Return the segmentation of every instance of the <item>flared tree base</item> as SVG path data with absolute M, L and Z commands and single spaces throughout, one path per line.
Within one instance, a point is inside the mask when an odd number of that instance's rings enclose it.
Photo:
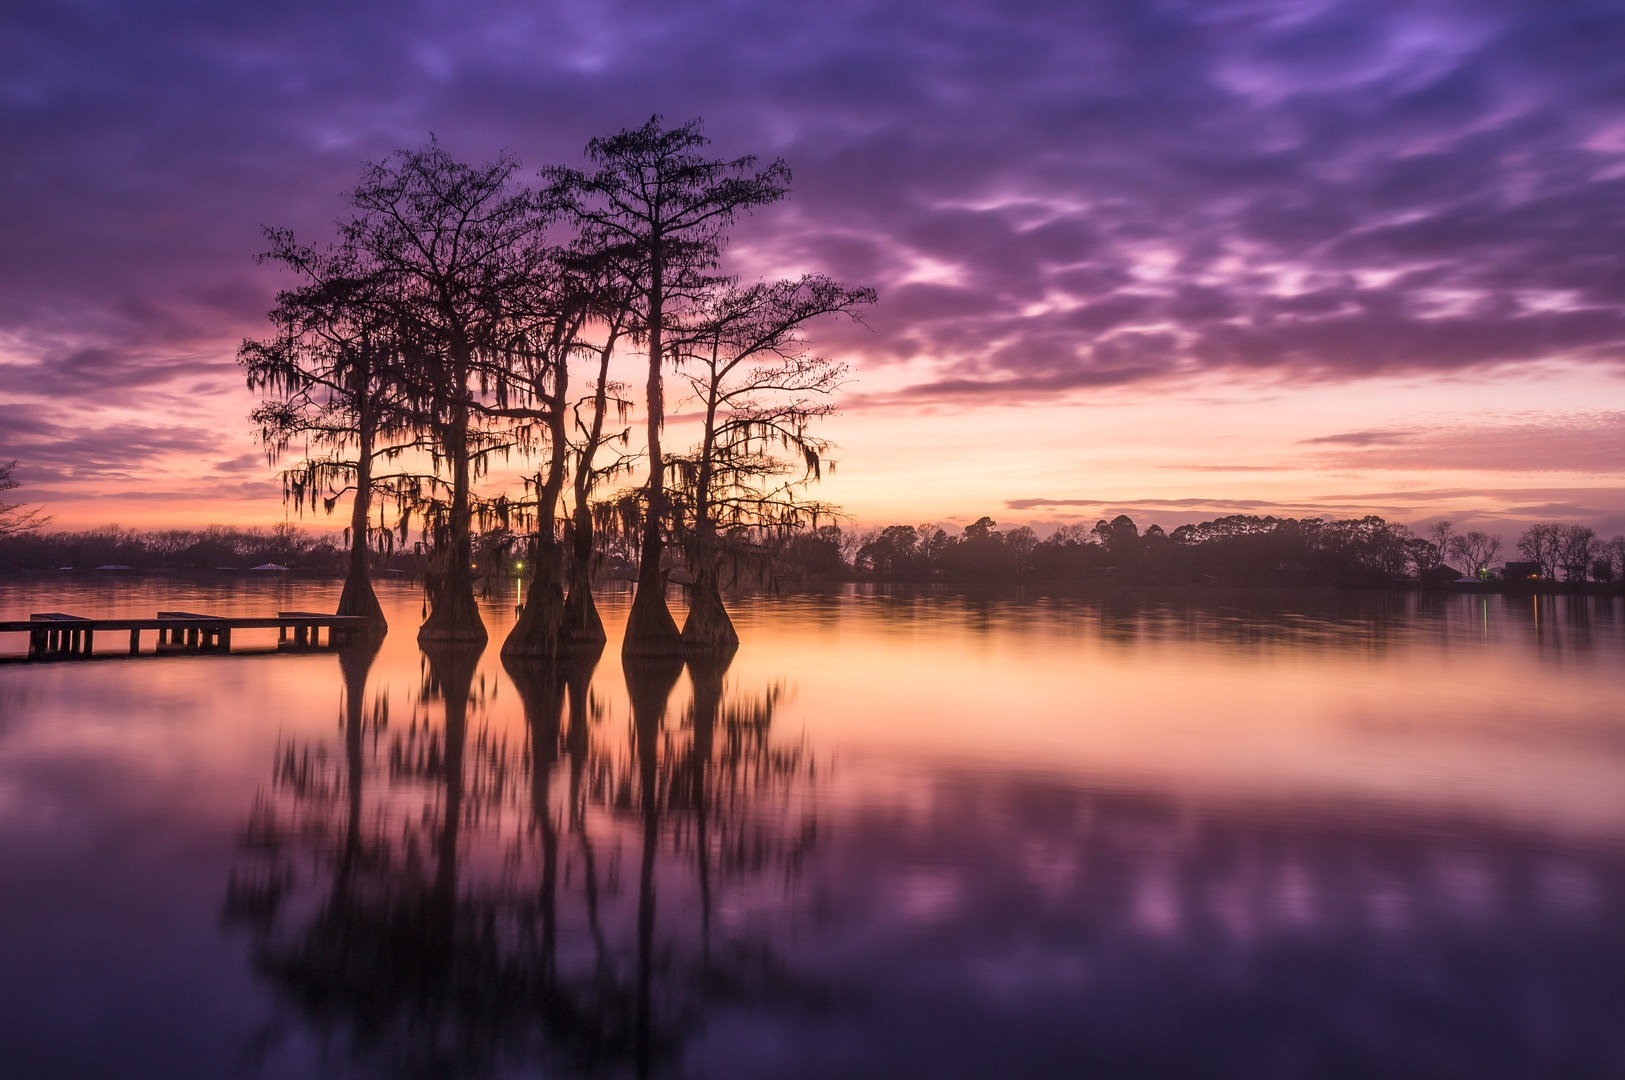
M 420 644 L 442 643 L 455 644 L 483 644 L 488 641 L 488 633 L 481 619 L 470 582 L 448 582 L 443 588 L 428 617 L 420 628 L 417 637 Z
M 601 651 L 608 639 L 603 622 L 590 591 L 590 585 L 573 585 L 565 603 L 560 638 L 560 650 L 580 653 Z
M 690 654 L 703 654 L 709 656 L 730 656 L 739 646 L 739 637 L 726 610 L 715 582 L 703 580 L 696 582 L 692 591 L 690 608 L 681 634 L 684 645 Z
M 372 634 L 380 636 L 387 631 L 388 625 L 383 610 L 369 579 L 365 572 L 352 571 L 346 578 L 335 614 L 342 616 L 361 616 L 369 621 L 369 630 Z
M 561 647 L 564 610 L 563 592 L 556 580 L 548 581 L 539 576 L 531 585 L 524 605 L 514 626 L 504 641 L 500 651 L 504 659 L 551 659 L 557 655 Z
M 659 583 L 652 585 L 640 580 L 629 615 L 622 650 L 622 656 L 663 657 L 683 657 L 686 651 L 681 632 L 666 603 L 663 584 Z

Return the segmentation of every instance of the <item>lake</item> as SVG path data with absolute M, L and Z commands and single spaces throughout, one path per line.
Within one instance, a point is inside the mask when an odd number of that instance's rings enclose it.
M 1275 592 L 1093 598 L 869 590 L 738 600 L 742 648 L 728 667 L 622 666 L 618 638 L 629 596 L 601 598 L 612 641 L 598 663 L 507 672 L 496 655 L 516 594 L 483 602 L 494 644 L 482 653 L 422 653 L 413 640 L 423 601 L 409 585 L 387 582 L 381 593 L 394 630 L 374 652 L 157 657 L 0 666 L 0 1063 L 14 1077 L 468 1077 L 1625 1076 L 1625 602 L 1617 598 Z M 333 608 L 338 582 L 74 578 L 0 582 L 0 619 L 53 609 L 88 615 L 149 615 L 160 608 L 250 615 Z

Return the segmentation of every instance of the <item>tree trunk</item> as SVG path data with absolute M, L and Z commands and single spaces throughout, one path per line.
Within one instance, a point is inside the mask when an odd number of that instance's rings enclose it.
M 603 623 L 592 595 L 593 526 L 590 510 L 584 506 L 578 493 L 578 504 L 574 512 L 571 536 L 571 553 L 568 564 L 568 593 L 565 602 L 560 640 L 560 648 L 584 651 L 601 650 L 607 638 Z
M 612 355 L 621 331 L 621 322 L 616 318 L 599 353 L 599 367 L 593 398 L 593 414 L 589 433 L 577 466 L 569 567 L 569 584 L 564 621 L 563 636 L 568 647 L 596 655 L 601 652 L 607 636 L 592 595 L 592 565 L 594 550 L 594 526 L 589 501 L 594 479 L 593 460 L 602 441 Z
M 546 535 L 539 537 L 533 553 L 534 575 L 526 596 L 525 603 L 513 628 L 503 643 L 500 654 L 504 659 L 515 658 L 553 659 L 561 648 L 564 617 L 564 595 L 562 587 L 559 546 L 549 530 Z
M 364 435 L 358 452 L 357 487 L 352 510 L 348 572 L 335 614 L 366 617 L 370 623 L 369 630 L 380 637 L 387 629 L 387 621 L 370 581 L 368 558 L 367 532 L 370 512 L 371 474 L 371 440 Z
M 718 583 L 720 555 L 710 509 L 718 399 L 718 378 L 713 360 L 711 380 L 708 388 L 705 427 L 694 505 L 694 534 L 691 555 L 693 582 L 690 594 L 690 609 L 681 634 L 689 650 L 707 654 L 731 656 L 737 648 L 739 639 L 723 604 Z
M 431 611 L 418 633 L 418 642 L 485 642 L 489 638 L 480 616 L 474 593 L 472 571 L 470 484 L 470 467 L 467 440 L 467 417 L 464 411 L 454 425 L 452 451 L 454 462 L 452 503 L 445 575 L 430 597 Z
M 662 527 L 666 509 L 661 431 L 663 424 L 663 386 L 661 365 L 663 357 L 663 256 L 657 241 L 651 255 L 651 278 L 648 320 L 649 370 L 647 385 L 648 420 L 647 425 L 649 467 L 648 496 L 640 554 L 639 576 L 623 642 L 623 656 L 681 656 L 684 651 L 681 633 L 667 606 L 665 595 L 666 580 L 661 565 L 664 547 Z
M 682 656 L 685 650 L 681 632 L 666 603 L 665 594 L 666 577 L 660 565 L 664 546 L 657 523 L 646 529 L 641 550 L 639 576 L 623 642 L 622 656 Z
M 371 584 L 363 553 L 361 560 L 352 559 L 335 614 L 343 616 L 362 616 L 369 620 L 368 632 L 380 636 L 387 631 L 388 625 L 380 603 Z M 360 569 L 356 565 L 357 561 L 361 561 Z
M 691 591 L 689 611 L 682 630 L 682 639 L 689 652 L 715 656 L 731 656 L 737 649 L 740 640 L 721 599 L 715 553 L 706 546 L 696 548 L 695 577 Z
M 538 473 L 536 486 L 537 500 L 536 534 L 531 555 L 536 569 L 520 615 L 501 649 L 504 657 L 556 658 L 563 639 L 564 611 L 562 552 L 557 539 L 557 509 L 565 478 L 565 459 L 568 449 L 564 419 L 568 384 L 568 349 L 556 341 L 550 353 L 549 371 L 552 378 L 551 396 L 546 398 L 550 451 L 545 478 Z

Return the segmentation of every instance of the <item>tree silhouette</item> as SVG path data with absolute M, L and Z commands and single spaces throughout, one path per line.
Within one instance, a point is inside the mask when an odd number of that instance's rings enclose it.
M 518 350 L 510 372 L 528 402 L 516 408 L 495 408 L 495 415 L 537 422 L 542 438 L 521 438 L 520 449 L 533 450 L 537 441 L 546 446 L 546 456 L 534 478 L 527 481 L 535 500 L 527 505 L 534 518 L 528 558 L 533 575 L 524 606 L 502 649 L 504 657 L 553 657 L 562 649 L 600 649 L 606 637 L 590 593 L 593 550 L 592 496 L 600 479 L 625 467 L 624 456 L 600 468 L 596 455 L 611 436 L 604 424 L 612 407 L 624 415 L 626 405 L 619 386 L 609 380 L 609 366 L 629 320 L 624 288 L 613 280 L 603 257 L 578 249 L 558 251 L 547 287 L 538 293 L 543 307 L 536 342 Z M 571 398 L 570 364 L 577 356 L 593 360 L 596 377 L 586 398 Z M 574 467 L 568 544 L 559 545 L 559 509 L 572 463 Z M 601 334 L 595 341 L 586 337 L 589 327 Z
M 641 127 L 590 141 L 586 151 L 595 168 L 591 173 L 560 166 L 543 171 L 556 197 L 568 203 L 584 242 L 603 254 L 626 283 L 634 305 L 633 330 L 648 352 L 647 445 L 649 468 L 641 526 L 639 577 L 623 645 L 623 652 L 677 655 L 683 650 L 680 632 L 665 602 L 663 554 L 668 513 L 661 436 L 664 422 L 663 367 L 668 358 L 666 335 L 674 316 L 717 280 L 715 270 L 728 226 L 740 213 L 782 198 L 790 174 L 781 160 L 758 170 L 753 156 L 717 160 L 703 155 L 708 142 L 698 120 L 668 129 L 656 115 Z
M 520 449 L 533 449 L 537 441 L 547 449 L 534 477 L 525 481 L 535 497 L 527 507 L 533 519 L 528 557 L 533 576 L 518 619 L 502 646 L 503 656 L 553 657 L 558 651 L 564 618 L 564 583 L 558 533 L 558 508 L 564 489 L 570 448 L 568 438 L 570 360 L 584 347 L 580 336 L 595 307 L 589 283 L 556 257 L 550 258 L 545 279 L 534 292 L 537 306 L 531 315 L 531 326 L 514 342 L 503 388 L 515 392 L 519 401 L 512 405 L 502 393 L 493 414 L 533 423 L 540 429 L 521 428 Z
M 1599 558 L 1608 565 L 1608 575 L 1598 580 L 1625 580 L 1625 536 L 1616 536 L 1599 544 Z
M 860 546 L 855 557 L 856 568 L 860 571 L 883 577 L 914 577 L 927 572 L 928 561 L 919 548 L 920 535 L 915 527 L 906 525 L 890 525 L 879 531 Z
M 273 395 L 252 413 L 271 459 L 277 460 L 299 441 L 307 448 L 304 458 L 283 472 L 284 495 L 300 507 L 322 504 L 330 514 L 341 496 L 352 491 L 348 571 L 336 613 L 368 617 L 381 629 L 386 621 L 369 579 L 368 554 L 373 535 L 388 544 L 394 535 L 386 526 L 373 530 L 371 510 L 374 491 L 380 486 L 412 502 L 433 477 L 379 474 L 380 465 L 422 445 L 415 417 L 404 398 L 399 343 L 380 288 L 380 277 L 347 248 L 320 252 L 297 242 L 288 230 L 266 229 L 270 247 L 259 260 L 279 262 L 303 278 L 301 286 L 281 292 L 269 317 L 279 330 L 273 338 L 243 341 L 238 353 L 250 388 Z
M 703 412 L 701 443 L 689 454 L 669 459 L 682 505 L 677 516 L 693 578 L 689 612 L 681 636 L 691 650 L 730 650 L 739 640 L 721 600 L 719 578 L 729 549 L 723 536 L 743 537 L 766 530 L 786 534 L 831 513 L 826 505 L 800 500 L 799 491 L 822 474 L 828 443 L 811 432 L 813 422 L 835 410 L 831 397 L 846 372 L 845 366 L 807 353 L 801 333 L 806 323 L 821 315 L 840 313 L 855 317 L 858 307 L 875 302 L 874 290 L 844 286 L 824 276 L 809 276 L 802 279 L 720 289 L 695 309 L 679 331 L 673 350 Z
M 592 596 L 592 572 L 596 551 L 594 539 L 596 526 L 591 500 L 601 481 L 630 467 L 624 450 L 606 463 L 600 463 L 599 453 L 612 444 L 626 445 L 629 430 L 610 431 L 607 426 L 613 412 L 616 423 L 624 422 L 631 408 L 622 384 L 610 380 L 610 364 L 630 314 L 623 289 L 603 280 L 593 293 L 601 299 L 598 314 L 604 333 L 595 350 L 596 376 L 592 383 L 592 393 L 572 406 L 574 463 L 572 514 L 569 529 L 569 575 L 561 633 L 562 645 L 594 652 L 606 642 L 606 633 Z
M 1518 551 L 1529 561 L 1537 564 L 1543 577 L 1551 581 L 1558 580 L 1561 561 L 1561 524 L 1552 522 L 1541 522 L 1533 525 L 1521 536 L 1517 543 Z
M 954 576 L 983 579 L 1015 576 L 1016 568 L 1015 552 L 1007 544 L 1004 534 L 996 528 L 997 523 L 990 517 L 984 516 L 965 527 L 962 533 L 944 548 L 940 561 L 944 571 Z
M 1488 571 L 1489 565 L 1499 552 L 1502 542 L 1500 535 L 1490 536 L 1480 531 L 1470 531 L 1465 534 L 1450 537 L 1450 553 L 1462 563 L 1462 568 L 1468 575 L 1481 576 Z
M 25 504 L 0 502 L 0 538 L 11 536 L 37 529 L 51 520 L 40 508 L 28 509 Z M 13 473 L 18 461 L 14 460 L 0 465 L 0 492 L 14 490 L 20 486 L 20 482 L 14 478 Z
M 283 472 L 286 495 L 301 505 L 332 507 L 351 491 L 351 568 L 340 610 L 383 618 L 367 577 L 368 534 L 386 541 L 420 526 L 428 609 L 420 641 L 485 640 L 474 594 L 476 552 L 490 575 L 523 542 L 531 577 L 521 616 L 503 647 L 507 654 L 541 656 L 605 640 L 590 584 L 600 541 L 629 561 L 635 536 L 639 578 L 623 648 L 627 654 L 683 655 L 684 640 L 665 602 L 665 547 L 677 537 L 702 580 L 688 638 L 696 649 L 733 638 L 717 587 L 721 535 L 815 525 L 824 508 L 798 500 L 798 489 L 822 472 L 824 444 L 807 429 L 840 379 L 841 366 L 802 352 L 799 327 L 817 314 L 854 311 L 874 295 L 817 277 L 740 289 L 718 269 L 729 226 L 741 215 L 784 196 L 789 175 L 784 163 L 710 157 L 699 120 L 668 129 L 657 115 L 642 126 L 588 142 L 589 168 L 547 167 L 541 193 L 518 185 L 511 156 L 474 166 L 452 158 L 436 141 L 365 166 L 334 247 L 320 252 L 273 228 L 265 255 L 301 276 L 300 286 L 279 293 L 271 338 L 245 341 L 239 354 L 252 386 L 271 395 L 254 415 L 273 460 L 302 446 L 306 456 Z M 648 478 L 641 488 L 608 501 L 595 498 L 601 481 L 628 468 L 626 418 L 628 394 L 609 374 L 622 342 L 645 350 Z M 707 426 L 695 454 L 669 458 L 663 447 L 666 367 L 706 356 L 706 375 L 692 382 L 707 404 Z M 524 461 L 526 494 L 480 498 L 474 485 L 498 454 Z M 393 495 L 398 515 L 392 532 L 373 522 L 374 491 Z M 578 363 L 596 373 L 583 397 L 570 368 Z
M 1559 525 L 1557 536 L 1557 561 L 1563 570 L 1565 582 L 1585 582 L 1598 555 L 1597 537 L 1592 527 L 1575 524 Z
M 1439 520 L 1429 530 L 1426 545 L 1416 547 L 1416 567 L 1420 575 L 1437 569 L 1443 564 L 1444 560 L 1453 556 L 1455 541 L 1457 537 L 1449 520 Z
M 418 633 L 423 641 L 483 641 L 487 637 L 474 600 L 471 535 L 476 508 L 472 484 L 493 453 L 506 447 L 507 435 L 483 422 L 489 405 L 481 393 L 505 385 L 507 363 L 517 342 L 532 328 L 533 292 L 548 255 L 539 235 L 546 218 L 534 195 L 512 181 L 518 162 L 507 156 L 477 166 L 458 162 L 433 140 L 423 149 L 399 152 L 368 167 L 349 199 L 358 212 L 340 227 L 344 245 L 378 277 L 404 362 L 405 390 L 420 425 L 433 436 L 436 462 L 444 462 L 450 475 L 448 502 L 427 508 L 426 530 L 433 536 L 437 562 L 429 583 L 430 614 Z

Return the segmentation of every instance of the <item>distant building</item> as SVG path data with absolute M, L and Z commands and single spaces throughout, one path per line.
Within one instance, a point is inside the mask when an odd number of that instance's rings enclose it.
M 1543 577 L 1540 564 L 1533 562 L 1520 562 L 1507 562 L 1502 569 L 1502 580 L 1508 582 L 1528 581 L 1539 580 Z

